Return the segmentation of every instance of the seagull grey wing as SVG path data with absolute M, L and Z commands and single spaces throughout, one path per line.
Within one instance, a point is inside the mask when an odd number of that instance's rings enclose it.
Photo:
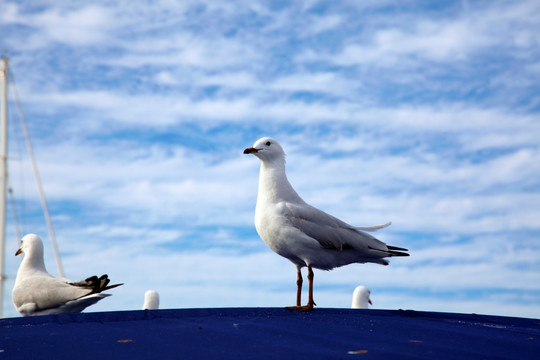
M 367 249 L 369 248 L 383 251 L 387 251 L 386 245 L 372 236 L 360 231 L 354 227 L 314 207 L 307 204 L 299 204 L 285 203 L 283 209 L 284 214 L 293 226 L 317 241 L 323 248 L 342 250 L 349 248 L 362 249 Z

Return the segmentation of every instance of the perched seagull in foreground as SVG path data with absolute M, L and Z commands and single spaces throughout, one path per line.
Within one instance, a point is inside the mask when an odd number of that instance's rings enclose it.
M 159 295 L 157 291 L 153 290 L 148 290 L 145 292 L 144 303 L 142 309 L 143 310 L 147 309 L 151 310 L 155 309 L 159 309 Z
M 407 249 L 387 245 L 363 231 L 374 231 L 389 226 L 391 223 L 366 227 L 354 227 L 306 203 L 296 192 L 288 181 L 285 170 L 285 153 L 277 141 L 267 136 L 256 141 L 253 146 L 245 149 L 243 154 L 253 154 L 261 160 L 258 194 L 255 215 L 255 224 L 258 234 L 273 251 L 294 263 L 297 269 L 297 292 L 296 305 L 288 308 L 303 311 L 310 311 L 315 304 L 313 297 L 313 268 L 327 270 L 353 263 L 362 263 L 371 262 L 385 265 L 389 263 L 384 257 L 401 256 L 408 256 Z M 301 307 L 301 292 L 303 280 L 301 270 L 305 265 L 308 269 L 309 297 L 307 305 Z
M 18 271 L 12 294 L 12 298 L 17 311 L 24 316 L 28 316 L 80 312 L 89 306 L 110 295 L 100 293 L 104 291 L 123 284 L 108 285 L 110 281 L 106 274 L 99 277 L 93 276 L 81 281 L 73 282 L 67 279 L 53 276 L 47 272 L 44 264 L 42 240 L 36 234 L 27 234 L 21 241 L 21 247 L 14 255 L 25 254 Z
M 368 309 L 370 304 L 371 306 L 372 302 L 370 298 L 370 290 L 365 286 L 359 286 L 354 289 L 352 300 L 352 304 L 351 308 L 356 309 Z

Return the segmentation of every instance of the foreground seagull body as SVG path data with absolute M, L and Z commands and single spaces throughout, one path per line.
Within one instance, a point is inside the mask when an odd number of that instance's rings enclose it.
M 99 277 L 93 276 L 81 281 L 73 282 L 67 279 L 53 276 L 47 272 L 44 264 L 42 240 L 36 234 L 27 234 L 21 241 L 21 247 L 14 255 L 25 254 L 18 271 L 12 294 L 12 298 L 17 311 L 24 316 L 70 313 L 78 313 L 111 294 L 103 294 L 100 292 L 119 286 L 123 284 L 108 285 L 110 281 L 106 274 Z
M 143 310 L 147 310 L 145 309 L 152 310 L 159 309 L 159 295 L 157 291 L 153 290 L 147 290 L 145 293 L 144 299 L 144 303 L 142 309 Z
M 313 268 L 327 270 L 353 263 L 365 263 L 370 262 L 385 265 L 389 263 L 385 258 L 395 256 L 408 256 L 407 249 L 390 246 L 362 231 L 375 231 L 390 225 L 390 223 L 366 227 L 354 227 L 306 203 L 296 192 L 288 181 L 285 170 L 285 153 L 277 141 L 267 136 L 256 141 L 253 146 L 244 150 L 244 154 L 253 154 L 261 160 L 258 194 L 255 215 L 255 224 L 258 234 L 273 251 L 294 263 L 297 268 L 297 297 L 296 306 L 289 308 L 307 311 L 312 309 L 315 304 L 313 300 Z M 303 281 L 301 273 L 301 267 L 308 267 L 309 297 L 307 305 L 301 306 L 301 289 Z
M 371 302 L 370 295 L 371 293 L 369 289 L 365 286 L 359 286 L 357 287 L 356 287 L 353 293 L 352 304 L 351 308 L 356 309 L 368 309 L 370 304 L 371 306 L 372 304 L 372 300 Z

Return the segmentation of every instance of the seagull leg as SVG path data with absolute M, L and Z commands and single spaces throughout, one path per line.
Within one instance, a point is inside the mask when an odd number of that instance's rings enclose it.
M 306 306 L 307 307 L 306 311 L 313 309 L 313 306 L 316 305 L 313 299 L 313 286 L 314 274 L 310 265 L 308 265 L 308 275 L 307 275 L 309 282 L 309 293 L 308 302 Z
M 301 296 L 302 290 L 303 280 L 301 272 L 301 268 L 298 264 L 297 267 L 297 283 L 296 281 L 297 287 L 296 306 L 293 306 L 287 307 L 285 308 L 291 310 L 295 310 L 300 307 L 301 307 Z
M 316 304 L 313 299 L 313 286 L 314 274 L 311 266 L 308 264 L 308 275 L 307 275 L 309 282 L 309 296 L 307 305 L 303 306 L 300 305 L 301 287 L 303 281 L 301 275 L 300 269 L 298 266 L 298 277 L 297 286 L 298 284 L 297 293 L 297 305 L 285 308 L 289 310 L 306 311 L 311 311 Z
M 301 270 L 300 266 L 297 266 L 297 289 L 296 306 L 301 306 L 301 296 L 303 281 Z

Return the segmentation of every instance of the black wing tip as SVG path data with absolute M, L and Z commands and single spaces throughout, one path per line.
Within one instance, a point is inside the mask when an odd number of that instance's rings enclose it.
M 118 287 L 122 285 L 124 285 L 124 283 L 120 283 L 118 284 L 114 284 L 106 287 L 101 290 L 103 291 L 107 290 Z
M 408 251 L 407 249 L 391 246 L 387 246 L 387 250 L 382 250 L 373 248 L 369 246 L 368 245 L 368 249 L 380 252 L 386 255 L 385 256 L 385 257 L 402 256 L 411 256 L 407 253 L 403 252 L 400 251 Z M 401 250 L 399 251 L 395 250 L 397 249 Z
M 111 285 L 109 285 L 110 281 L 107 274 L 102 274 L 99 278 L 95 275 L 87 278 L 84 280 L 85 284 L 84 286 L 89 288 L 93 291 L 90 293 L 100 293 L 103 291 L 107 290 L 123 285 L 123 283 Z
M 409 251 L 408 249 L 394 246 L 387 245 L 387 248 L 390 250 L 405 251 Z
M 391 257 L 392 256 L 400 256 L 402 257 L 409 256 L 411 255 L 407 253 L 405 253 L 409 251 L 408 249 L 394 246 L 391 246 L 387 245 L 388 251 Z
M 411 255 L 407 253 L 405 253 L 395 251 L 389 251 L 390 256 L 397 256 L 406 257 Z

